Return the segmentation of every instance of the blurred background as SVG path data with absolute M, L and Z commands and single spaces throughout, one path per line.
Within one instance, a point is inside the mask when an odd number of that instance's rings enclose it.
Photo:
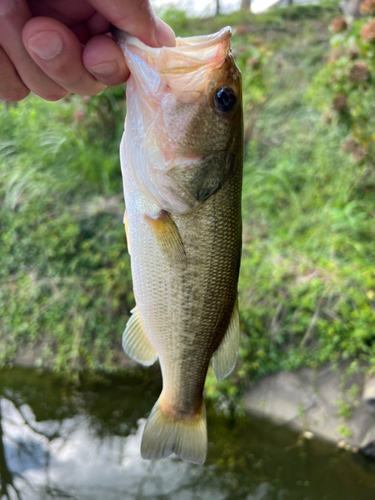
M 158 14 L 181 36 L 208 34 L 230 24 L 233 28 L 232 48 L 243 77 L 245 148 L 243 199 L 244 241 L 239 291 L 242 337 L 238 370 L 220 385 L 209 372 L 206 395 L 216 408 L 225 407 L 228 413 L 240 411 L 243 394 L 267 374 L 306 367 L 315 370 L 329 362 L 334 367 L 345 361 L 345 373 L 371 375 L 375 369 L 375 267 L 374 263 L 375 207 L 375 0 L 326 1 L 309 3 L 279 2 L 269 8 L 264 0 L 240 1 L 223 0 L 167 3 L 155 1 Z M 121 335 L 134 302 L 129 261 L 122 220 L 124 208 L 118 150 L 126 111 L 125 88 L 111 88 L 94 97 L 69 96 L 57 103 L 49 103 L 32 96 L 17 104 L 0 102 L 0 366 L 45 367 L 78 380 L 82 369 L 91 373 L 116 371 L 121 367 L 133 368 L 121 350 Z M 307 496 L 266 496 L 267 492 L 248 498 L 324 498 L 321 491 Z M 340 402 L 343 417 L 351 415 L 351 395 Z M 2 394 L 19 390 L 9 379 Z M 263 481 L 256 479 L 252 492 Z
M 233 27 L 233 51 L 243 76 L 245 131 L 245 153 L 243 199 L 244 241 L 240 285 L 240 305 L 243 334 L 240 366 L 234 379 L 220 387 L 234 392 L 274 370 L 312 366 L 343 358 L 375 364 L 374 330 L 375 278 L 374 256 L 375 64 L 375 28 L 373 0 L 366 0 L 360 20 L 344 20 L 335 2 L 274 8 L 256 16 L 238 3 L 220 0 L 220 10 L 230 9 L 228 14 L 204 15 L 172 5 L 159 5 L 158 12 L 179 36 L 211 33 L 228 24 Z M 18 360 L 70 372 L 80 368 L 114 368 L 126 361 L 121 349 L 121 335 L 134 302 L 129 262 L 122 220 L 124 208 L 118 150 L 126 111 L 125 88 L 111 88 L 94 97 L 70 96 L 54 104 L 32 96 L 18 104 L 0 103 L 0 310 L 0 365 Z

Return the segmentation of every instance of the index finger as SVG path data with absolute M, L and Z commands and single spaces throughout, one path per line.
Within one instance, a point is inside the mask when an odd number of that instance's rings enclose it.
M 120 29 L 138 38 L 149 46 L 157 47 L 158 46 L 171 46 L 175 45 L 175 36 L 173 30 L 165 23 L 156 16 L 149 0 L 87 0 L 94 8 L 114 25 Z

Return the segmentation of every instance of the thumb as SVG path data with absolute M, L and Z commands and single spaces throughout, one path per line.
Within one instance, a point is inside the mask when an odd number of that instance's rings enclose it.
M 175 45 L 175 36 L 173 30 L 165 23 L 156 16 L 149 0 L 87 0 L 95 9 L 115 26 L 131 35 L 136 37 L 148 45 L 153 47 L 162 46 L 171 46 Z

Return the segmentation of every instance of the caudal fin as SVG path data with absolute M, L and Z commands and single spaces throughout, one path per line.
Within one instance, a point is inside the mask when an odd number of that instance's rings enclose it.
M 158 459 L 167 457 L 173 452 L 184 461 L 202 465 L 205 461 L 207 453 L 207 437 L 206 414 L 204 404 L 202 404 L 202 408 L 200 414 L 190 418 L 178 419 L 169 415 L 165 415 L 162 411 L 159 397 L 152 411 L 146 424 L 142 438 L 141 451 L 142 458 L 147 459 Z

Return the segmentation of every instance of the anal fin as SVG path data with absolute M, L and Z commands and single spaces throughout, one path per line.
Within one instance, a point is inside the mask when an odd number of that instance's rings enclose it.
M 127 323 L 123 336 L 123 348 L 127 355 L 135 361 L 141 364 L 148 366 L 153 364 L 157 360 L 158 356 L 156 352 L 151 345 L 145 333 L 138 311 L 136 306 L 131 312 L 132 314 Z
M 164 254 L 167 256 L 168 260 L 171 265 L 181 265 L 186 266 L 187 260 L 185 249 L 177 226 L 170 213 L 162 209 L 157 219 L 145 215 L 146 220 L 151 227 L 157 241 Z
M 212 359 L 212 364 L 217 380 L 222 380 L 232 372 L 236 363 L 238 353 L 240 336 L 240 326 L 238 306 L 238 300 L 236 299 L 227 331 L 218 349 L 214 353 Z

